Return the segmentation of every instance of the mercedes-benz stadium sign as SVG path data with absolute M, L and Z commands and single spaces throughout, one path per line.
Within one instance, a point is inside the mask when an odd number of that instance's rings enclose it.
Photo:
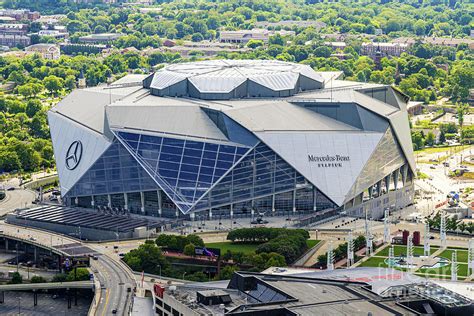
M 82 156 L 82 152 L 83 148 L 82 149 L 82 144 L 80 141 L 76 140 L 76 141 L 72 142 L 67 151 L 65 160 L 66 168 L 70 170 L 74 170 L 79 164 L 81 160 Z

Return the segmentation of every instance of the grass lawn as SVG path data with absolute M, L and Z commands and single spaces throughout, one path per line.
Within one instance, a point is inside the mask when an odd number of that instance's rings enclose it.
M 467 263 L 468 261 L 468 252 L 466 251 L 461 250 L 457 250 L 457 261 L 459 262 L 463 262 Z M 451 260 L 452 256 L 452 254 L 454 251 L 455 250 L 451 249 L 447 248 L 449 249 L 443 251 L 439 256 L 447 259 Z
M 388 267 L 388 265 L 383 261 L 387 258 L 376 257 L 372 257 L 370 258 L 364 262 L 363 262 L 358 266 L 363 267 Z
M 213 248 L 218 248 L 221 250 L 221 254 L 222 254 L 226 253 L 229 249 L 231 252 L 242 252 L 246 254 L 252 253 L 256 252 L 255 251 L 259 245 L 258 243 L 242 243 L 222 242 L 218 242 L 216 243 L 206 243 L 206 247 Z M 318 244 L 321 240 L 307 240 L 308 249 L 313 247 Z
M 451 265 L 447 265 L 447 266 L 440 268 L 421 268 L 417 270 L 417 273 L 437 275 L 451 275 Z M 458 276 L 467 276 L 468 274 L 468 268 L 467 264 L 458 263 Z
M 454 146 L 438 147 L 426 148 L 419 150 L 415 151 L 415 155 L 424 154 L 431 154 L 445 152 L 452 152 L 457 153 L 470 147 L 468 146 L 470 145 L 464 145 L 462 146 Z
M 321 242 L 319 241 L 321 240 L 307 240 L 306 243 L 308 247 L 308 249 L 312 248 Z
M 371 267 L 388 268 L 388 266 L 385 262 L 385 260 L 388 258 L 376 257 L 372 257 L 367 260 L 359 265 L 359 267 Z M 403 271 L 407 271 L 406 270 L 405 268 L 400 268 L 394 267 L 394 269 Z
M 406 250 L 407 247 L 403 245 L 394 245 L 394 254 L 395 256 L 399 256 L 403 255 L 406 256 L 407 248 Z M 389 250 L 390 246 L 385 248 L 380 251 L 375 253 L 375 256 L 388 257 L 389 253 Z M 425 253 L 423 247 L 418 246 L 414 246 L 414 255 L 417 256 L 421 256 Z M 438 246 L 431 246 L 430 248 L 430 252 L 431 254 L 435 252 L 437 250 Z

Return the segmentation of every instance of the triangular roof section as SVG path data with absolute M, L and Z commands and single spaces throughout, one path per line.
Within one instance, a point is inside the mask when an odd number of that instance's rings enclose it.
M 349 201 L 364 190 L 366 190 L 369 186 L 373 185 L 405 164 L 406 160 L 399 144 L 397 141 L 396 137 L 393 133 L 391 127 L 388 127 L 385 133 L 372 153 L 369 160 L 367 162 L 354 183 L 352 187 L 346 195 L 345 202 Z
M 371 133 L 354 131 L 324 132 L 312 131 L 314 132 L 257 132 L 256 135 L 266 144 L 329 198 L 338 205 L 342 205 L 348 192 L 382 137 L 384 133 Z
M 53 146 L 56 159 L 56 166 L 58 171 L 62 196 L 64 196 L 103 153 L 107 150 L 111 143 L 105 136 L 91 129 L 85 127 L 55 112 L 49 111 L 48 118 Z M 78 164 L 73 168 L 66 166 L 66 159 L 69 148 L 76 142 L 80 142 L 81 150 L 77 152 Z
M 403 110 L 395 113 L 389 116 L 390 123 L 396 136 L 399 143 L 404 153 L 413 172 L 416 170 L 416 163 L 415 163 L 413 147 L 407 113 Z
M 155 181 L 159 186 L 184 214 L 191 210 L 200 198 L 221 178 L 234 167 L 238 160 L 248 153 L 251 148 L 225 144 L 210 143 L 169 137 L 168 135 L 163 136 L 116 130 L 112 130 L 117 138 Z

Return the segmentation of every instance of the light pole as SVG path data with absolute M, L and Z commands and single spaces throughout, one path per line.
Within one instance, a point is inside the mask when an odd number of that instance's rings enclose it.
M 182 279 L 184 282 L 185 278 L 186 272 L 184 272 L 182 276 Z

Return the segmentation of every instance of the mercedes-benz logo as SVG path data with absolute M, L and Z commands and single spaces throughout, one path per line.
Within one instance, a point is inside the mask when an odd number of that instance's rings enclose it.
M 72 142 L 67 151 L 65 161 L 67 169 L 72 170 L 73 170 L 77 167 L 81 160 L 82 156 L 82 144 L 81 142 L 76 140 L 77 141 Z

